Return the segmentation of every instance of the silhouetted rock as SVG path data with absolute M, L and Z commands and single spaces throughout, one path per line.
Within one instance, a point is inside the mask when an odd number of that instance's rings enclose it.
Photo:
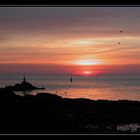
M 32 84 L 28 82 L 27 83 L 25 78 L 24 76 L 23 82 L 15 84 L 14 86 L 6 86 L 5 88 L 10 90 L 17 91 L 24 91 L 33 90 L 42 89 L 42 90 L 46 88 L 41 87 L 43 88 L 39 88 L 32 85 Z
M 45 101 L 47 100 L 52 101 L 50 100 L 54 101 L 52 100 L 58 100 L 62 99 L 61 96 L 55 95 L 56 94 L 46 93 L 39 93 L 35 95 L 35 99 L 36 98 L 40 100 L 45 100 Z
M 7 97 L 5 98 L 9 98 L 16 97 L 15 93 L 12 91 L 10 87 L 8 88 L 1 88 L 0 91 L 0 98 Z
M 23 81 L 20 85 L 19 83 L 14 85 L 13 90 L 16 91 L 21 91 L 32 90 L 41 89 L 43 88 L 38 88 L 34 86 L 30 83 L 25 81 L 26 82 Z
M 140 120 L 140 101 L 132 101 L 124 100 L 116 101 L 100 100 L 96 101 L 87 99 L 71 99 L 63 98 L 59 96 L 49 93 L 39 93 L 35 96 L 31 95 L 19 96 L 14 93 L 11 86 L 0 89 L 0 113 L 1 111 L 0 120 L 0 134 L 14 133 L 19 134 L 17 133 L 39 134 L 83 134 L 98 134 L 102 133 L 105 134 L 110 133 L 108 134 L 115 133 L 140 133 L 140 128 L 136 132 L 124 131 L 118 131 L 117 126 L 121 124 L 139 124 Z

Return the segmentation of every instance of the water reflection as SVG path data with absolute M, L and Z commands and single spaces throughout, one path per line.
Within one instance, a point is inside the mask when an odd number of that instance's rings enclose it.
M 65 77 L 55 77 L 51 77 L 47 79 L 44 79 L 41 77 L 38 79 L 29 80 L 29 82 L 38 87 L 44 87 L 47 89 L 43 90 L 37 90 L 22 92 L 16 92 L 16 94 L 23 96 L 26 94 L 31 95 L 35 95 L 38 93 L 50 93 L 58 95 L 64 98 L 86 98 L 96 100 L 102 99 L 105 100 L 125 100 L 123 99 L 130 100 L 139 100 L 140 102 L 140 77 L 122 77 L 124 76 L 118 77 L 111 76 L 109 77 L 103 77 L 99 76 L 101 77 L 74 77 L 74 81 L 71 83 L 68 81 L 70 80 Z

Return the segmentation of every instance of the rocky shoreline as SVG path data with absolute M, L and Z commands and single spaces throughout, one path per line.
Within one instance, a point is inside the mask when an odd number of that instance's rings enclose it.
M 0 88 L 0 108 L 1 112 L 0 119 L 0 134 L 119 134 L 140 133 L 140 129 L 139 128 L 135 131 L 132 132 L 131 129 L 124 130 L 119 127 L 120 125 L 139 124 L 140 122 L 140 101 L 129 101 L 125 100 L 115 101 L 100 100 L 96 101 L 87 99 L 68 99 L 49 93 L 39 93 L 35 96 L 31 95 L 19 96 L 14 93 L 15 92 L 8 88 Z

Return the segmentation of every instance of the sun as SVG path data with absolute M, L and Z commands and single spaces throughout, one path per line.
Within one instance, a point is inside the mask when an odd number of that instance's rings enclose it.
M 74 76 L 75 75 L 82 76 L 90 76 L 88 77 L 92 76 L 95 76 L 101 73 L 97 70 L 95 69 L 88 69 L 82 70 L 84 69 L 80 70 L 77 70 L 73 71 Z
M 88 66 L 93 65 L 100 64 L 101 62 L 97 60 L 81 60 L 74 62 L 78 65 Z
M 100 66 L 101 63 L 102 65 L 102 61 L 101 61 L 97 59 L 80 59 L 82 60 L 78 59 L 80 60 L 73 61 L 74 66 L 75 64 L 75 69 L 78 69 L 76 70 L 75 71 L 76 76 L 77 75 L 88 76 L 92 76 L 98 74 L 98 70 L 96 70 L 96 66 Z
M 84 76 L 91 76 L 92 74 L 92 72 L 90 71 L 85 71 L 83 72 Z
M 90 71 L 86 71 L 83 73 L 87 74 L 91 74 L 91 72 Z

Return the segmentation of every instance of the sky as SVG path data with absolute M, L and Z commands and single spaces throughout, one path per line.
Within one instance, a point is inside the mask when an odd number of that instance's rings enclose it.
M 108 74 L 140 74 L 140 60 L 139 62 L 140 54 L 140 7 L 0 7 L 0 74 L 17 73 L 22 73 L 24 72 L 38 74 L 36 73 L 49 74 L 59 74 L 70 73 L 87 75 Z

